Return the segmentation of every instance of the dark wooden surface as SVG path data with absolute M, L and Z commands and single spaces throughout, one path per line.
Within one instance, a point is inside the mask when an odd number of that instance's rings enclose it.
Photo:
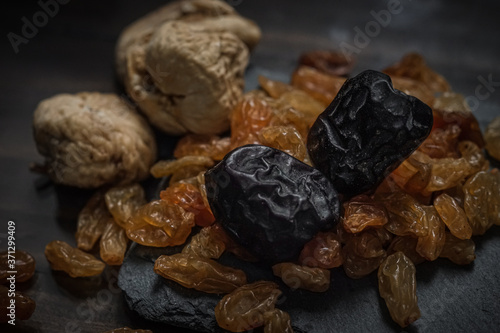
M 37 309 L 31 319 L 15 326 L 0 325 L 0 332 L 100 332 L 120 326 L 151 328 L 156 332 L 183 332 L 178 329 L 144 322 L 128 311 L 116 286 L 117 269 L 107 269 L 103 275 L 94 279 L 71 279 L 64 274 L 51 272 L 43 254 L 44 246 L 52 240 L 59 239 L 73 243 L 76 215 L 90 192 L 70 188 L 53 186 L 43 177 L 29 172 L 29 163 L 41 160 L 35 149 L 31 130 L 32 114 L 40 100 L 62 92 L 94 91 L 124 93 L 114 78 L 113 49 L 120 30 L 135 19 L 161 5 L 164 1 L 117 1 L 74 0 L 60 7 L 27 43 L 19 45 L 19 52 L 15 53 L 7 37 L 9 31 L 21 35 L 24 17 L 31 22 L 41 7 L 35 0 L 2 3 L 2 36 L 0 62 L 2 78 L 0 84 L 0 249 L 6 249 L 7 221 L 16 222 L 16 246 L 35 255 L 37 270 L 33 281 L 18 287 L 37 301 Z M 495 116 L 500 115 L 500 22 L 498 18 L 500 3 L 494 0 L 478 2 L 460 1 L 418 1 L 401 0 L 401 13 L 391 15 L 387 25 L 363 43 L 356 43 L 356 27 L 365 32 L 366 24 L 375 19 L 372 13 L 387 9 L 387 1 L 293 1 L 234 0 L 229 2 L 241 13 L 256 21 L 262 28 L 264 38 L 253 54 L 248 73 L 248 88 L 255 87 L 258 73 L 287 82 L 301 52 L 319 48 L 338 49 L 343 41 L 358 48 L 356 72 L 370 68 L 379 70 L 396 61 L 406 52 L 415 51 L 422 53 L 430 65 L 445 76 L 455 90 L 470 98 L 482 128 Z M 494 227 L 488 235 L 477 240 L 477 262 L 466 268 L 452 266 L 442 261 L 423 264 L 417 268 L 422 318 L 407 332 L 452 331 L 474 332 L 499 331 L 500 264 L 500 228 Z M 382 310 L 372 278 L 368 278 L 356 284 L 360 288 L 341 292 L 343 299 L 352 298 L 352 302 L 328 315 L 337 318 L 330 331 L 400 331 L 390 321 L 387 311 Z M 162 154 L 168 154 L 173 139 L 162 136 Z M 484 87 L 483 79 L 495 82 Z M 329 302 L 318 298 L 318 302 Z

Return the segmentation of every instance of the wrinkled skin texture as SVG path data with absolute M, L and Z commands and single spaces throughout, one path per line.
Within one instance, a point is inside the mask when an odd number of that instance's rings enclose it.
M 498 225 L 498 212 L 500 204 L 500 198 L 498 195 L 498 188 L 499 184 L 498 177 L 498 171 L 496 174 L 485 171 L 481 171 L 468 179 L 463 187 L 464 195 L 465 193 L 464 209 L 471 227 L 473 235 L 482 235 L 496 222 Z
M 363 232 L 348 239 L 345 246 L 343 248 L 343 254 L 344 260 L 343 267 L 346 275 L 353 279 L 357 279 L 366 276 L 377 269 L 386 256 L 386 252 L 383 247 L 383 244 L 380 238 L 368 232 Z
M 417 299 L 416 290 L 416 270 L 414 265 L 410 259 L 405 256 L 401 251 L 388 256 L 380 266 L 378 271 L 379 291 L 382 298 L 384 298 L 386 304 L 392 318 L 396 322 L 402 327 L 406 327 L 420 317 L 420 312 Z
M 11 312 L 7 307 L 11 305 L 11 299 L 15 299 L 15 320 L 26 320 L 30 318 L 34 312 L 36 307 L 36 304 L 34 300 L 20 292 L 15 291 L 14 297 L 10 297 L 8 288 L 0 284 L 0 323 L 6 323 L 12 318 L 7 315 Z
M 434 119 L 434 128 L 445 128 L 451 125 L 458 125 L 460 128 L 459 140 L 465 140 L 472 141 L 481 148 L 484 148 L 485 142 L 478 121 L 472 112 L 464 96 L 453 92 L 445 92 L 436 99 L 433 105 Z
M 456 149 L 461 131 L 460 127 L 456 124 L 452 124 L 444 128 L 433 128 L 429 136 L 417 149 L 432 158 L 439 158 L 450 157 L 455 158 L 459 157 L 458 151 Z
M 168 21 L 156 29 L 148 42 L 143 45 L 135 45 L 129 48 L 126 55 L 125 90 L 137 104 L 152 124 L 171 135 L 178 135 L 190 132 L 198 134 L 218 134 L 228 129 L 228 114 L 241 96 L 244 85 L 244 73 L 249 57 L 248 48 L 237 36 L 229 32 L 216 32 L 204 30 L 199 26 L 182 21 Z
M 330 269 L 336 267 L 341 266 L 343 262 L 341 243 L 340 237 L 332 232 L 319 232 L 313 239 L 306 243 L 299 256 L 299 264 L 311 267 L 318 267 L 326 269 Z
M 128 245 L 129 239 L 127 238 L 126 231 L 120 226 L 112 219 L 109 219 L 100 240 L 100 257 L 106 264 L 111 265 L 121 265 L 123 262 L 126 250 Z
M 191 184 L 181 183 L 177 183 L 160 192 L 161 199 L 173 205 L 178 205 L 188 212 L 194 213 L 195 219 L 195 224 L 202 227 L 212 225 L 215 220 L 214 216 L 204 203 L 202 195 L 198 188 Z
M 6 279 L 12 275 L 8 271 L 16 271 L 15 275 L 15 279 L 16 283 L 28 281 L 34 275 L 35 271 L 35 260 L 32 255 L 25 251 L 20 250 L 16 250 L 14 254 L 9 255 L 8 251 L 4 251 L 0 252 L 0 284 L 5 284 L 9 281 Z M 15 257 L 15 270 L 9 268 L 8 261 L 14 259 Z
M 424 59 L 420 54 L 414 53 L 409 53 L 402 58 L 401 61 L 385 69 L 384 72 L 392 77 L 403 77 L 412 79 L 425 86 L 434 93 L 437 92 L 446 92 L 451 90 L 449 83 L 439 74 L 435 72 L 426 64 Z
M 255 23 L 240 16 L 235 12 L 234 8 L 225 2 L 210 0 L 192 0 L 190 1 L 175 1 L 159 8 L 134 22 L 124 29 L 119 38 L 116 49 L 116 66 L 119 77 L 123 79 L 126 73 L 126 56 L 130 48 L 138 45 L 142 48 L 150 39 L 152 34 L 163 24 L 170 21 L 181 20 L 189 22 L 194 25 L 201 26 L 204 30 L 211 31 L 230 31 L 245 43 L 250 50 L 259 42 L 261 35 L 260 29 Z
M 446 227 L 444 223 L 441 219 L 436 209 L 432 206 L 423 206 L 425 213 L 425 218 L 427 219 L 428 231 L 427 235 L 425 236 L 418 237 L 418 241 L 417 243 L 416 250 L 421 256 L 430 261 L 437 259 L 443 248 L 445 241 L 445 231 Z
M 499 161 L 500 161 L 500 116 L 492 120 L 488 125 L 485 132 L 484 138 L 486 142 L 486 149 L 489 155 Z
M 140 207 L 127 222 L 125 230 L 128 238 L 133 241 L 146 246 L 160 247 L 180 245 L 184 243 L 189 235 L 194 224 L 194 214 L 190 212 L 186 212 L 181 206 L 170 204 L 163 200 L 154 200 Z
M 215 315 L 218 325 L 222 328 L 234 332 L 243 332 L 264 325 L 266 321 L 264 314 L 274 310 L 278 298 L 281 294 L 277 284 L 267 281 L 259 281 L 245 285 L 235 290 L 222 298 L 215 308 Z
M 274 310 L 264 313 L 265 326 L 264 327 L 264 333 L 293 333 L 293 330 L 291 326 L 290 320 L 290 316 L 285 312 L 281 310 L 275 308 Z
M 56 183 L 84 188 L 95 188 L 107 184 L 125 184 L 145 179 L 149 173 L 149 168 L 156 158 L 156 144 L 152 131 L 143 118 L 139 115 L 123 100 L 119 96 L 112 94 L 103 94 L 95 92 L 83 92 L 74 95 L 66 94 L 60 94 L 42 101 L 35 110 L 33 122 L 34 136 L 39 153 L 45 157 L 45 170 L 51 179 Z
M 389 221 L 385 226 L 385 228 L 395 235 L 404 236 L 408 236 L 412 235 L 417 237 L 426 236 L 428 233 L 428 222 L 426 217 L 426 213 L 422 205 L 412 196 L 406 193 L 397 191 L 384 197 L 382 201 L 381 201 L 389 213 Z
M 137 209 L 146 203 L 145 192 L 140 184 L 133 184 L 126 186 L 114 187 L 106 191 L 105 196 L 105 200 L 107 208 L 112 215 L 116 223 L 124 229 L 127 221 Z
M 334 100 L 318 118 L 308 135 L 307 146 L 313 165 L 328 176 L 338 191 L 348 197 L 373 189 L 423 142 L 431 131 L 433 119 L 431 109 L 421 101 L 394 89 L 388 76 L 379 72 L 368 70 L 346 81 Z
M 471 239 L 467 239 L 463 240 L 456 237 L 449 233 L 446 233 L 446 238 L 445 243 L 443 249 L 440 254 L 440 257 L 446 258 L 450 260 L 454 263 L 460 265 L 465 265 L 469 264 L 474 261 L 476 257 L 475 252 L 475 243 Z
M 283 151 L 288 154 L 305 163 L 308 163 L 307 151 L 304 140 L 298 131 L 294 127 L 288 126 L 270 126 L 261 130 L 259 134 L 259 139 L 262 144 Z
M 368 196 L 364 195 L 359 195 L 344 203 L 344 215 L 342 223 L 345 230 L 351 233 L 359 233 L 367 227 L 380 227 L 385 225 L 388 221 L 387 213 L 384 206 L 376 202 Z
M 193 166 L 199 166 L 204 169 L 213 166 L 214 162 L 211 158 L 203 156 L 185 156 L 181 158 L 173 160 L 164 160 L 156 162 L 151 168 L 151 173 L 155 178 L 159 178 L 173 175 L 178 172 L 188 167 Z
M 230 150 L 231 140 L 227 137 L 221 138 L 216 135 L 203 135 L 189 134 L 182 137 L 178 142 L 173 153 L 174 157 L 177 159 L 187 156 L 204 156 L 216 161 L 220 161 Z
M 304 246 L 317 232 L 334 227 L 339 218 L 340 202 L 335 190 L 325 177 L 318 171 L 287 154 L 273 148 L 257 145 L 247 145 L 231 152 L 218 164 L 205 174 L 205 178 L 208 197 L 212 211 L 216 219 L 232 238 L 261 260 L 271 263 L 295 260 Z
M 291 82 L 293 86 L 304 91 L 314 98 L 321 102 L 326 107 L 332 102 L 346 80 L 344 77 L 328 75 L 308 66 L 299 66 L 295 71 L 292 76 Z
M 111 216 L 106 206 L 104 198 L 104 192 L 99 191 L 92 195 L 91 197 L 78 215 L 77 228 L 75 236 L 78 248 L 85 251 L 90 251 L 101 236 L 106 226 L 108 220 Z
M 451 233 L 456 237 L 462 239 L 470 239 L 472 235 L 472 229 L 468 221 L 464 210 L 454 198 L 446 193 L 442 193 L 434 199 L 434 206 L 442 220 L 446 225 Z
M 84 277 L 100 275 L 105 268 L 105 264 L 101 261 L 97 259 L 92 255 L 84 252 L 76 248 L 71 247 L 70 245 L 62 241 L 52 241 L 45 247 L 45 255 L 53 270 L 62 271 L 66 272 L 70 277 Z
M 208 293 L 229 293 L 242 286 L 247 283 L 246 276 L 243 271 L 228 267 L 222 265 L 213 260 L 185 253 L 180 253 L 169 256 L 165 255 L 160 256 L 155 262 L 154 269 L 156 273 L 165 278 L 176 282 L 187 288 L 191 288 Z
M 223 231 L 216 225 L 202 228 L 200 232 L 193 236 L 187 245 L 183 248 L 182 253 L 191 254 L 201 257 L 211 259 L 218 259 L 222 255 L 226 248 L 226 242 L 225 244 L 226 236 Z
M 387 250 L 387 254 L 390 255 L 397 252 L 402 252 L 408 258 L 412 261 L 414 266 L 427 260 L 419 254 L 416 250 L 418 240 L 419 239 L 411 236 L 396 236 L 392 241 Z
M 272 268 L 274 275 L 280 277 L 285 284 L 292 289 L 303 289 L 314 292 L 324 292 L 329 289 L 330 283 L 330 270 L 319 268 L 318 267 L 314 268 L 306 266 L 297 265 L 293 263 L 288 262 L 286 263 L 281 263 L 273 265 Z

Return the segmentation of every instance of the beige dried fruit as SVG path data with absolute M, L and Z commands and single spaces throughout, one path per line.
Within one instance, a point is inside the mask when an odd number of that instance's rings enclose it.
M 117 69 L 128 93 L 155 126 L 170 134 L 177 135 L 189 132 L 200 134 L 219 134 L 229 128 L 228 114 L 241 96 L 244 85 L 244 71 L 249 59 L 249 48 L 254 46 L 260 38 L 260 31 L 256 24 L 240 16 L 228 5 L 220 1 L 208 0 L 193 0 L 172 3 L 146 16 L 125 29 L 118 42 L 116 53 Z
M 152 132 L 149 126 L 140 115 L 135 112 L 127 103 L 114 94 L 103 94 L 95 92 L 84 92 L 73 95 L 69 94 L 60 94 L 42 101 L 35 110 L 33 123 L 35 139 L 39 153 L 45 157 L 45 164 L 42 168 L 54 182 L 62 184 L 84 188 L 95 188 L 109 183 L 125 184 L 144 179 L 149 175 L 149 169 L 156 158 L 156 143 Z

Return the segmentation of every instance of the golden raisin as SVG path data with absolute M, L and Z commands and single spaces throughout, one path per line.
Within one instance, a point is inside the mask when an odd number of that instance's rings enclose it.
M 272 268 L 274 275 L 280 277 L 285 284 L 292 289 L 303 289 L 315 292 L 323 292 L 329 289 L 330 283 L 330 272 L 329 270 L 316 267 L 315 268 L 306 266 L 297 265 L 293 263 L 287 262 L 273 265 Z
M 191 254 L 201 257 L 205 258 L 214 259 L 218 259 L 222 255 L 226 248 L 225 239 L 227 237 L 220 228 L 216 225 L 212 225 L 207 227 L 202 228 L 200 232 L 193 236 L 187 245 L 183 248 L 182 253 Z
M 221 160 L 230 151 L 231 145 L 230 137 L 221 138 L 215 135 L 188 134 L 182 137 L 178 142 L 173 153 L 174 157 L 177 159 L 188 156 L 204 156 L 216 161 Z
M 343 267 L 346 274 L 348 276 L 355 279 L 366 276 L 377 269 L 386 256 L 386 252 L 383 248 L 381 241 L 377 236 L 367 232 L 362 232 L 351 237 L 343 248 L 343 254 L 344 260 Z
M 467 219 L 465 212 L 455 199 L 446 193 L 442 193 L 434 199 L 434 206 L 440 216 L 442 220 L 446 225 L 451 233 L 456 237 L 462 239 L 470 239 L 472 235 L 472 230 Z
M 281 150 L 294 157 L 306 163 L 309 162 L 305 143 L 301 135 L 294 127 L 286 126 L 268 126 L 270 127 L 263 128 L 259 134 L 259 139 L 261 144 Z
M 279 309 L 275 308 L 274 310 L 270 311 L 264 313 L 265 326 L 264 327 L 264 333 L 293 333 L 293 330 L 291 326 L 289 314 Z
M 345 230 L 352 233 L 356 233 L 360 232 L 369 226 L 374 227 L 380 227 L 386 224 L 388 221 L 387 213 L 383 205 L 375 201 L 366 195 L 358 195 L 344 203 L 344 218 L 342 222 Z
M 92 255 L 84 252 L 79 249 L 71 247 L 70 245 L 62 241 L 56 241 L 49 242 L 45 248 L 45 255 L 53 270 L 64 271 L 72 277 L 84 277 L 93 276 L 101 274 L 105 267 L 105 264 L 101 261 L 97 259 Z
M 416 250 L 418 239 L 414 237 L 408 236 L 396 236 L 392 241 L 387 250 L 388 255 L 392 254 L 398 251 L 404 253 L 406 257 L 407 257 L 416 265 L 425 261 L 426 261 Z
M 161 199 L 172 205 L 177 205 L 183 208 L 185 211 L 193 213 L 195 218 L 195 224 L 199 226 L 210 226 L 215 220 L 214 216 L 204 203 L 202 195 L 198 188 L 192 184 L 182 183 L 177 183 L 170 186 L 165 190 L 160 192 Z
M 155 200 L 140 207 L 127 222 L 126 229 L 126 233 L 128 238 L 142 245 L 160 247 L 180 245 L 184 243 L 189 235 L 194 224 L 194 214 L 186 211 L 179 206 L 170 204 L 163 200 Z
M 156 162 L 152 167 L 150 171 L 154 178 L 158 178 L 175 175 L 175 174 L 180 172 L 183 173 L 186 168 L 198 167 L 205 170 L 213 166 L 215 164 L 211 158 L 204 156 L 186 156 L 175 160 L 165 160 Z M 195 173 L 194 172 L 193 176 L 197 175 L 199 171 Z M 184 178 L 188 178 L 187 176 Z
M 408 53 L 399 62 L 383 70 L 383 72 L 393 77 L 403 77 L 412 79 L 427 87 L 431 92 L 444 92 L 452 90 L 449 84 L 440 74 L 435 72 L 426 64 L 424 59 L 420 54 L 414 53 Z
M 388 256 L 381 264 L 378 271 L 379 291 L 382 298 L 384 299 L 392 319 L 402 327 L 406 327 L 421 316 L 418 305 L 418 301 L 416 293 L 416 270 L 412 261 L 401 252 L 397 252 Z
M 435 208 L 432 206 L 423 206 L 426 216 L 428 227 L 428 234 L 425 236 L 420 236 L 417 243 L 416 250 L 421 256 L 430 261 L 437 259 L 443 248 L 445 240 L 445 231 L 446 227 Z
M 495 211 L 495 206 L 498 206 L 498 202 L 494 196 L 490 195 L 494 190 L 499 191 L 491 185 L 499 184 L 496 181 L 496 177 L 492 173 L 485 171 L 481 171 L 469 178 L 464 185 L 463 189 L 465 196 L 464 209 L 471 227 L 473 235 L 482 235 L 493 225 L 494 221 L 491 217 L 493 216 L 492 211 Z
M 242 286 L 222 298 L 215 308 L 215 317 L 218 324 L 223 329 L 233 332 L 243 332 L 258 327 L 262 326 L 266 323 L 264 314 L 273 310 L 278 298 L 281 294 L 277 284 L 267 281 L 259 281 Z
M 303 250 L 301 251 L 298 262 L 302 265 L 313 267 L 318 267 L 328 269 L 341 266 L 343 262 L 341 243 L 339 236 L 332 232 L 318 232 L 315 237 L 305 244 Z
M 304 91 L 322 103 L 326 107 L 331 103 L 346 80 L 344 77 L 328 75 L 308 66 L 299 66 L 292 75 L 291 83 L 295 87 Z
M 247 283 L 245 274 L 243 271 L 222 265 L 213 260 L 185 253 L 178 253 L 170 256 L 164 255 L 160 256 L 155 262 L 154 271 L 159 275 L 165 278 L 176 282 L 187 288 L 191 288 L 208 293 L 229 293 L 233 291 L 237 288 Z
M 105 192 L 105 198 L 106 206 L 117 224 L 123 228 L 126 226 L 127 221 L 137 209 L 146 203 L 145 193 L 141 185 L 137 184 L 130 184 L 132 185 L 112 187 L 112 188 Z
M 457 238 L 450 233 L 446 233 L 446 238 L 443 249 L 439 256 L 451 260 L 454 264 L 465 265 L 469 264 L 476 259 L 475 252 L 475 243 L 470 239 L 464 239 L 464 240 Z
M 125 254 L 128 244 L 129 240 L 124 229 L 120 226 L 112 219 L 109 219 L 100 241 L 100 257 L 106 264 L 111 265 L 121 265 L 123 262 Z
M 77 228 L 75 236 L 78 248 L 87 251 L 91 250 L 102 234 L 106 226 L 107 221 L 111 216 L 106 205 L 104 198 L 104 192 L 98 191 L 92 196 L 78 215 Z

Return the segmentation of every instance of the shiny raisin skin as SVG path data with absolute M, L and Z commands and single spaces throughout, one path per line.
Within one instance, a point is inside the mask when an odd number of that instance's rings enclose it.
M 264 313 L 265 326 L 264 327 L 264 333 L 293 333 L 293 330 L 291 326 L 290 320 L 290 316 L 285 312 L 279 309 L 275 308 L 274 310 Z
M 388 76 L 379 72 L 368 70 L 346 81 L 333 101 L 318 118 L 310 130 L 307 141 L 308 151 L 313 164 L 331 180 L 336 189 L 347 197 L 351 197 L 373 189 L 423 142 L 432 129 L 433 117 L 431 108 L 416 98 L 394 89 Z
M 340 237 L 336 234 L 332 232 L 319 232 L 314 238 L 307 243 L 305 245 L 299 256 L 299 264 L 311 267 L 318 267 L 328 269 L 341 266 L 343 262 L 341 242 Z
M 338 221 L 340 205 L 337 193 L 326 177 L 317 170 L 285 153 L 273 148 L 257 145 L 248 145 L 233 150 L 218 164 L 205 174 L 205 178 L 208 197 L 214 216 L 228 234 L 262 261 L 273 263 L 295 260 L 306 243 L 322 230 L 333 228 Z
M 8 307 L 12 305 L 11 300 L 15 300 L 15 319 L 20 320 L 25 320 L 29 319 L 34 312 L 36 307 L 36 304 L 34 300 L 20 292 L 15 292 L 13 296 L 10 293 L 10 289 L 0 284 L 0 323 L 6 323 L 13 318 L 7 315 L 11 313 Z
M 475 252 L 475 244 L 473 240 L 469 239 L 460 239 L 454 236 L 450 233 L 446 233 L 446 238 L 445 243 L 443 249 L 440 254 L 440 257 L 448 259 L 454 263 L 460 265 L 465 265 L 469 264 L 474 261 L 476 257 Z
M 90 198 L 84 207 L 80 212 L 78 217 L 77 230 L 75 236 L 78 248 L 85 251 L 91 250 L 102 234 L 106 226 L 107 221 L 111 216 L 111 215 L 106 206 L 104 192 L 98 191 Z
M 215 315 L 217 322 L 221 328 L 234 332 L 243 332 L 264 325 L 266 321 L 264 314 L 274 310 L 278 298 L 281 294 L 277 284 L 267 281 L 258 281 L 253 283 L 245 285 L 224 296 L 215 309 Z
M 132 184 L 130 185 L 113 187 L 106 191 L 105 198 L 106 206 L 117 224 L 123 228 L 125 228 L 127 221 L 137 209 L 146 203 L 145 193 L 144 190 L 140 184 Z
M 177 183 L 170 186 L 165 190 L 160 192 L 160 198 L 168 203 L 181 206 L 185 210 L 194 214 L 195 224 L 199 226 L 209 226 L 215 221 L 214 217 L 210 210 L 206 207 L 200 190 L 194 185 L 186 183 Z
M 52 241 L 45 247 L 45 255 L 50 264 L 50 265 L 53 270 L 64 271 L 72 277 L 82 277 L 95 276 L 101 274 L 105 267 L 105 264 L 101 261 L 97 259 L 92 255 L 84 252 L 76 248 L 71 247 L 70 245 L 62 241 Z
M 228 293 L 247 283 L 246 276 L 243 271 L 222 265 L 213 260 L 186 253 L 178 253 L 170 256 L 164 255 L 160 256 L 155 262 L 154 271 L 161 276 L 168 279 L 176 282 L 187 288 L 191 288 L 208 293 Z
M 382 298 L 384 299 L 393 320 L 398 323 L 401 327 L 406 327 L 420 317 L 420 312 L 416 292 L 416 270 L 414 265 L 410 259 L 405 256 L 401 251 L 388 256 L 380 266 L 378 271 L 379 291 Z
M 35 271 L 35 260 L 32 255 L 25 251 L 20 250 L 16 250 L 14 254 L 10 254 L 15 257 L 15 270 L 8 268 L 8 260 L 12 258 L 9 255 L 8 251 L 4 251 L 0 252 L 0 284 L 4 284 L 8 282 L 7 278 L 11 275 L 8 271 L 16 271 L 15 276 L 15 282 L 23 282 L 27 281 L 34 275 Z
M 292 289 L 303 289 L 315 292 L 324 292 L 329 289 L 330 283 L 330 271 L 326 269 L 303 266 L 288 262 L 273 265 L 272 268 L 274 275 L 280 277 L 285 284 Z

